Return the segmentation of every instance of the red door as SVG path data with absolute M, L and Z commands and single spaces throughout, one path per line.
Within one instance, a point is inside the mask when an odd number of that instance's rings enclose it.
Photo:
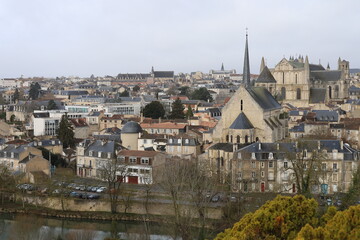
M 265 183 L 261 183 L 261 192 L 265 192 Z
M 128 179 L 128 183 L 134 184 L 138 184 L 138 176 L 129 176 Z

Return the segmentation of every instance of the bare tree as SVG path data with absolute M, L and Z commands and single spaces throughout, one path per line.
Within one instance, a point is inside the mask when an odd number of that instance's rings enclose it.
M 0 164 L 0 186 L 1 204 L 3 205 L 5 200 L 5 196 L 8 196 L 9 193 L 14 191 L 15 189 L 15 185 L 16 181 L 14 176 L 11 172 L 9 168 L 5 165 L 4 164 Z
M 208 174 L 201 170 L 196 161 L 190 161 L 182 159 L 177 160 L 171 159 L 166 165 L 163 174 L 161 185 L 164 190 L 169 193 L 173 205 L 174 215 L 175 235 L 180 236 L 185 240 L 195 237 L 199 239 L 204 239 L 205 235 L 205 230 L 207 215 L 207 210 L 210 204 L 211 197 L 207 197 L 208 193 L 213 192 L 213 187 L 215 182 Z M 193 225 L 199 226 L 198 231 L 194 231 Z
M 104 160 L 101 162 L 99 164 L 100 177 L 107 182 L 108 188 L 108 193 L 110 201 L 111 210 L 112 214 L 117 212 L 117 208 L 119 201 L 119 197 L 121 193 L 121 188 L 122 184 L 125 180 L 125 178 L 128 174 L 127 167 L 125 164 L 125 162 L 117 158 L 116 158 L 108 160 Z
M 293 179 L 295 182 L 297 188 L 297 192 L 306 196 L 310 196 L 311 194 L 312 186 L 318 186 L 321 180 L 326 177 L 326 173 L 322 166 L 323 162 L 327 160 L 327 154 L 320 150 L 320 142 L 310 141 L 300 141 L 295 144 L 295 148 L 294 148 L 286 153 L 286 157 L 291 164 L 289 164 L 288 169 L 292 170 L 294 176 Z M 314 143 L 316 144 L 314 147 Z
M 88 229 L 82 229 L 78 230 L 71 230 L 65 235 L 65 239 L 68 240 L 92 240 L 96 238 L 97 234 L 95 231 Z

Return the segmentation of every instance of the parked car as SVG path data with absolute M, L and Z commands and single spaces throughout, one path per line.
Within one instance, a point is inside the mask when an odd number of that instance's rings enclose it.
M 216 202 L 220 201 L 221 198 L 219 194 L 214 195 L 211 199 L 211 202 Z
M 88 197 L 88 199 L 99 199 L 100 197 L 100 195 L 98 194 L 90 194 Z
M 96 192 L 98 193 L 102 193 L 106 192 L 107 188 L 105 187 L 101 187 L 97 189 Z
M 88 186 L 87 188 L 86 186 L 86 191 L 91 192 L 91 188 L 92 190 L 93 186 Z
M 101 187 L 97 187 L 95 186 L 91 188 L 91 192 L 95 192 Z
M 85 191 L 86 189 L 87 188 L 83 185 L 79 185 L 79 190 L 81 191 Z
M 69 195 L 70 197 L 81 198 L 82 197 L 82 193 L 77 192 L 73 191 L 75 192 L 71 192 Z

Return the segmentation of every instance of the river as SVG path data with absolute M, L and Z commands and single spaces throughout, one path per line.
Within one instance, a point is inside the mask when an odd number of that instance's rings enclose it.
M 70 220 L 37 217 L 39 216 L 0 214 L 0 240 L 16 240 L 20 239 L 29 240 L 79 240 L 102 240 L 108 237 L 114 237 L 116 236 L 121 239 L 138 240 L 169 240 L 174 239 L 173 234 L 173 227 L 170 225 L 144 222 L 98 221 Z M 181 238 L 175 238 L 178 240 Z

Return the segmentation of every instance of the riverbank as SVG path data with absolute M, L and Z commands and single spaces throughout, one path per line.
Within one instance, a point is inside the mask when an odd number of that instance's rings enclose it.
M 70 211 L 56 210 L 38 206 L 27 204 L 23 208 L 23 205 L 19 203 L 8 203 L 0 207 L 0 214 L 18 214 L 33 215 L 45 218 L 53 218 L 71 220 L 82 220 L 101 221 L 105 221 L 140 222 L 144 222 L 162 224 L 169 224 L 173 216 L 167 215 L 163 216 L 148 214 L 121 213 L 100 212 L 76 211 Z M 212 223 L 216 220 L 208 219 L 206 227 L 212 227 Z M 198 227 L 196 224 L 197 221 L 194 221 L 193 227 Z

